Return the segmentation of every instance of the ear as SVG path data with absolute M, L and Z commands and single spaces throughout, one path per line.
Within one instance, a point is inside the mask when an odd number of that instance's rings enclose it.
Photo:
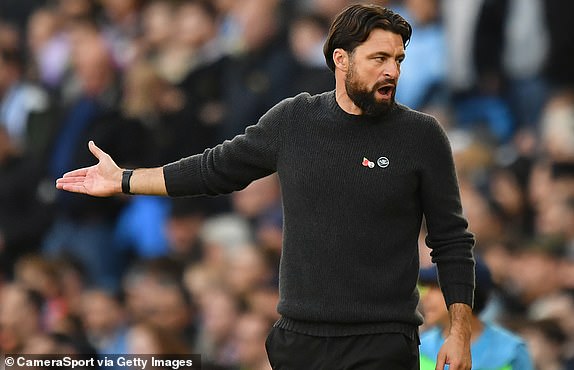
M 349 67 L 349 54 L 344 50 L 340 48 L 338 48 L 333 51 L 333 58 L 334 64 L 336 69 L 339 69 L 343 71 L 343 72 L 347 72 Z

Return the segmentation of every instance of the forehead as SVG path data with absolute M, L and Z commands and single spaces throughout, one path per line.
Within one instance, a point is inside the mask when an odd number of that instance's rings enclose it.
M 388 54 L 392 54 L 396 55 L 404 53 L 404 49 L 402 37 L 398 34 L 393 32 L 381 29 L 374 29 L 366 40 L 356 48 L 356 52 L 359 52 L 363 54 L 368 54 L 380 52 L 384 52 Z

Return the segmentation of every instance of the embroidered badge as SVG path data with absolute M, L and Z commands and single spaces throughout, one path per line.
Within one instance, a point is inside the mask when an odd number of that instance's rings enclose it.
M 389 159 L 386 157 L 380 157 L 377 161 L 377 165 L 382 168 L 385 168 L 389 166 Z

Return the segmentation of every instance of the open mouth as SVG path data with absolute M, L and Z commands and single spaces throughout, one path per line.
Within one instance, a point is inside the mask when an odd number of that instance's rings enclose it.
M 394 90 L 394 86 L 392 85 L 386 85 L 377 89 L 377 92 L 384 98 L 390 99 Z

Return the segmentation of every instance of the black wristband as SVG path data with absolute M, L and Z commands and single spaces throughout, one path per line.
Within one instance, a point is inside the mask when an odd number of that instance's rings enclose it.
M 122 181 L 121 183 L 122 193 L 127 194 L 132 194 L 130 190 L 130 180 L 133 173 L 133 170 L 124 170 L 122 174 Z

